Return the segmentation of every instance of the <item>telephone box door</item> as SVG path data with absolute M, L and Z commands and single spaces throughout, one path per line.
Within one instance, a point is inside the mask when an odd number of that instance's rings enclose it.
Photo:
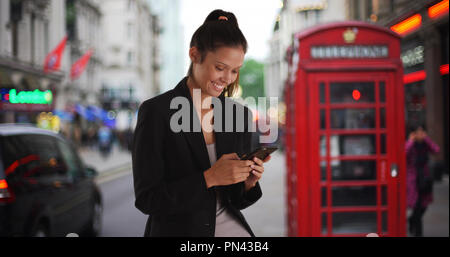
M 399 232 L 398 227 L 398 217 L 402 215 L 399 211 L 399 167 L 398 144 L 402 145 L 403 139 L 396 135 L 396 96 L 394 72 L 353 72 L 348 74 L 337 72 L 319 72 L 308 74 L 309 93 L 309 106 L 311 118 L 310 130 L 311 160 L 312 172 L 309 177 L 310 181 L 311 198 L 311 231 L 313 236 L 364 236 L 370 233 L 376 233 L 382 236 L 397 236 Z

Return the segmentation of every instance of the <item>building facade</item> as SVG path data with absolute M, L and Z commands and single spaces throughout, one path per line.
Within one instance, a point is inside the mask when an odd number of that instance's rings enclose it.
M 50 112 L 60 98 L 64 76 L 64 72 L 54 72 L 47 75 L 44 71 L 44 61 L 47 55 L 61 40 L 64 36 L 65 27 L 64 6 L 64 1 L 54 0 L 22 0 L 18 1 L 2 0 L 0 4 L 0 123 L 15 123 L 19 122 L 36 123 L 37 117 L 43 112 Z M 38 98 L 44 94 L 48 97 L 44 105 L 42 101 L 33 101 L 20 96 L 31 95 Z
M 180 19 L 181 15 L 180 10 L 181 6 L 180 0 L 147 0 L 155 14 L 157 14 L 159 20 L 160 40 L 160 46 L 158 47 L 160 55 L 157 59 L 158 61 L 157 65 L 160 67 L 160 88 L 159 93 L 165 92 L 174 88 L 182 77 L 186 76 L 187 70 L 184 61 L 187 54 L 187 46 L 184 45 L 183 28 Z M 162 55 L 165 58 L 161 58 Z
M 102 1 L 101 10 L 103 14 L 102 21 L 103 30 L 102 35 L 102 46 L 104 53 L 104 68 L 101 74 L 101 99 L 102 107 L 107 110 L 113 110 L 117 115 L 117 129 L 124 130 L 133 127 L 133 121 L 137 108 L 141 102 L 156 95 L 160 91 L 159 70 L 159 26 L 157 17 L 153 15 L 147 2 L 142 0 L 109 0 Z
M 285 59 L 287 49 L 293 42 L 293 35 L 296 33 L 318 24 L 335 21 L 341 21 L 347 19 L 346 0 L 284 0 L 283 5 L 275 22 L 273 36 L 269 41 L 270 49 L 270 53 L 265 63 L 265 89 L 268 96 L 281 97 L 284 85 L 288 72 L 288 67 Z
M 98 1 L 90 0 L 66 0 L 66 28 L 68 39 L 67 48 L 68 60 L 65 84 L 65 97 L 61 104 L 56 107 L 61 108 L 66 108 L 76 103 L 87 105 L 98 105 L 99 92 L 101 87 L 100 78 L 100 74 L 102 70 L 103 60 L 102 61 L 103 52 L 100 35 L 103 30 L 100 23 L 102 15 L 99 6 Z M 90 50 L 94 51 L 85 70 L 78 79 L 71 80 L 70 75 L 71 65 L 84 55 L 84 54 Z

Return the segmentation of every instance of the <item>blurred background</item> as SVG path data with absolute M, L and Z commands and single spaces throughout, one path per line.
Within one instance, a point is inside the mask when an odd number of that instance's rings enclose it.
M 429 163 L 435 178 L 435 199 L 425 214 L 424 236 L 448 236 L 448 170 L 449 165 L 448 148 L 448 102 L 448 1 L 424 0 L 232 0 L 225 1 L 208 0 L 0 0 L 0 124 L 32 124 L 43 129 L 56 132 L 73 145 L 82 162 L 97 171 L 96 183 L 101 193 L 103 209 L 99 236 L 143 236 L 146 219 L 134 206 L 130 148 L 139 105 L 144 101 L 172 89 L 186 75 L 189 63 L 188 49 L 191 36 L 213 9 L 221 9 L 232 12 L 237 16 L 240 27 L 247 39 L 249 46 L 244 65 L 240 72 L 240 89 L 236 97 L 278 97 L 279 108 L 269 107 L 267 119 L 274 119 L 279 125 L 277 144 L 280 148 L 266 166 L 265 175 L 261 181 L 264 196 L 253 206 L 243 212 L 257 236 L 288 236 L 286 152 L 284 141 L 286 113 L 284 89 L 288 74 L 288 49 L 293 46 L 294 35 L 317 25 L 332 22 L 358 20 L 393 30 L 401 35 L 401 59 L 404 69 L 405 129 L 416 124 L 425 124 L 429 135 L 441 150 Z M 394 27 L 416 14 L 425 16 L 419 25 L 410 24 L 406 31 L 395 31 Z M 0 165 L 0 181 L 8 181 L 5 173 L 12 162 Z M 439 8 L 434 16 L 430 16 L 429 9 L 437 4 Z

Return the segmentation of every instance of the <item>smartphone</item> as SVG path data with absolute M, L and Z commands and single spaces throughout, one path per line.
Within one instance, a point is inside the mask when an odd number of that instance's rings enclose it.
M 255 157 L 256 157 L 261 160 L 263 160 L 269 156 L 272 153 L 278 149 L 277 147 L 261 147 L 252 152 L 247 154 L 243 154 L 241 157 L 241 160 L 251 160 Z

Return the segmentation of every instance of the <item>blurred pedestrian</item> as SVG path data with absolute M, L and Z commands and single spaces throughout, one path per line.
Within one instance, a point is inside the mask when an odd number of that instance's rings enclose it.
M 135 205 L 138 209 L 149 216 L 144 236 L 175 236 L 204 237 L 236 236 L 249 237 L 254 235 L 241 210 L 255 203 L 263 195 L 258 182 L 264 171 L 263 163 L 268 161 L 270 157 L 264 159 L 240 160 L 239 155 L 252 151 L 251 146 L 252 133 L 248 119 L 244 119 L 244 132 L 227 131 L 226 133 L 215 133 L 213 126 L 216 110 L 210 103 L 221 104 L 224 111 L 226 103 L 235 102 L 230 98 L 238 87 L 239 69 L 243 64 L 247 46 L 247 42 L 239 27 L 234 13 L 214 9 L 193 35 L 190 46 L 189 55 L 192 62 L 187 77 L 183 78 L 174 89 L 146 101 L 141 105 L 134 135 L 132 156 L 135 193 L 136 198 Z M 181 99 L 188 103 L 190 117 L 182 117 L 182 121 L 189 124 L 200 124 L 203 132 L 181 130 L 174 131 L 172 103 Z M 247 107 L 241 106 L 247 117 L 251 118 L 251 110 Z M 224 119 L 223 123 L 237 123 L 233 114 L 234 118 Z M 212 98 L 219 101 L 213 103 Z M 195 99 L 199 94 L 201 99 Z M 183 112 L 184 105 L 179 112 Z
M 111 129 L 110 128 L 106 126 L 103 126 L 99 129 L 98 134 L 98 140 L 99 150 L 103 158 L 106 158 L 109 154 L 111 150 L 112 142 L 113 138 Z
M 433 194 L 432 189 L 433 177 L 428 167 L 429 155 L 430 153 L 435 154 L 439 152 L 439 146 L 432 141 L 427 135 L 422 126 L 418 126 L 413 128 L 410 132 L 408 140 L 405 145 L 406 150 L 407 170 L 407 206 L 412 209 L 412 213 L 408 220 L 409 230 L 410 234 L 420 237 L 423 236 L 423 224 L 422 220 L 428 205 L 433 201 Z
M 129 128 L 123 133 L 125 133 L 125 137 L 126 149 L 131 152 L 132 151 L 133 137 L 133 132 L 131 128 Z

